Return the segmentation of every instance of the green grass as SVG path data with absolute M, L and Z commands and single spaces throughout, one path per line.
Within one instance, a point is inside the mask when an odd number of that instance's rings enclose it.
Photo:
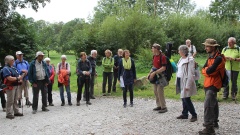
M 69 62 L 71 66 L 71 73 L 72 71 L 70 86 L 70 90 L 73 92 L 77 92 L 77 88 L 76 61 L 76 57 L 73 55 L 67 55 L 67 62 Z M 134 96 L 137 97 L 150 98 L 154 98 L 153 86 L 150 83 L 140 88 L 134 88 Z M 175 88 L 175 74 L 173 74 L 173 78 L 171 80 L 169 84 L 169 86 L 165 87 L 165 90 L 164 90 L 166 98 L 174 99 L 179 101 L 180 95 L 176 95 Z M 95 95 L 97 96 L 101 96 L 102 86 L 102 66 L 97 66 L 96 71 L 97 69 L 98 75 L 95 84 Z M 56 53 L 58 52 L 51 51 L 50 53 L 51 63 L 55 65 L 56 69 L 57 63 L 61 62 L 61 54 Z M 199 88 L 197 94 L 197 95 L 190 97 L 195 101 L 204 101 L 205 96 L 204 95 L 204 90 L 201 88 Z M 199 54 L 197 58 L 195 58 L 195 61 L 199 63 L 200 69 L 204 64 L 207 58 L 207 54 Z M 118 83 L 117 87 L 117 91 L 116 93 L 112 93 L 113 96 L 122 96 L 122 92 L 120 87 Z M 145 76 L 147 76 L 149 70 L 146 69 L 146 72 L 140 72 L 142 73 L 137 72 L 137 78 Z M 57 76 L 55 76 L 55 82 L 53 86 L 53 90 L 58 90 L 57 83 Z M 175 54 L 172 58 L 177 62 L 179 58 L 179 56 Z M 224 101 L 220 98 L 222 97 L 222 92 L 218 92 L 219 101 Z M 201 84 L 203 84 L 203 79 L 205 78 L 201 75 L 199 82 Z M 223 102 L 231 102 L 231 98 L 227 100 Z M 240 82 L 240 77 L 238 77 L 238 82 Z M 240 98 L 239 94 L 236 99 Z

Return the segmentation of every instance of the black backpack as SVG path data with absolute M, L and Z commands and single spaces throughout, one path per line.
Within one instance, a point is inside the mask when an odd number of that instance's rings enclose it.
M 229 84 L 229 79 L 226 73 L 226 69 L 225 69 L 223 78 L 220 72 L 219 72 L 221 80 L 222 80 L 222 87 L 227 87 Z
M 1 70 L 0 68 L 0 91 L 6 87 L 6 85 L 4 83 L 3 71 L 3 67 Z

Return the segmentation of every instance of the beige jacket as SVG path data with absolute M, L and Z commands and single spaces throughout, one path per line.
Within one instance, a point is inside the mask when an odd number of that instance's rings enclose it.
M 188 60 L 185 64 L 184 62 L 181 69 L 183 70 L 183 77 L 181 79 L 180 84 L 181 88 L 179 89 L 181 89 L 180 98 L 183 98 L 190 97 L 197 94 L 197 88 L 195 82 L 195 65 L 194 58 L 192 56 L 188 56 L 187 58 Z M 182 59 L 181 57 L 178 63 L 179 65 L 179 63 Z M 188 89 L 186 92 L 185 88 Z M 175 85 L 177 83 L 176 81 Z

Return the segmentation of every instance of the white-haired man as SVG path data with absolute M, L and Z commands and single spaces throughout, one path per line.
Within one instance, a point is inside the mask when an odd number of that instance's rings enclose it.
M 227 71 L 228 78 L 230 79 L 232 83 L 231 89 L 231 96 L 233 100 L 235 100 L 237 93 L 238 88 L 237 83 L 238 75 L 240 70 L 239 66 L 240 56 L 240 50 L 239 46 L 236 45 L 236 39 L 234 37 L 230 37 L 228 40 L 228 47 L 227 45 L 224 49 L 223 47 L 222 53 L 222 55 L 223 53 L 227 60 L 225 66 L 225 67 Z M 227 99 L 229 95 L 229 86 L 228 86 L 224 88 L 223 97 L 223 99 Z
M 72 106 L 70 105 L 72 105 L 71 99 L 70 84 L 70 78 L 71 74 L 70 65 L 67 61 L 66 63 L 67 58 L 66 55 L 62 55 L 61 58 L 61 62 L 57 64 L 56 71 L 56 72 L 58 76 L 58 86 L 60 91 L 60 95 L 62 103 L 61 106 L 64 106 L 65 105 L 64 92 L 64 85 L 67 93 L 68 103 L 68 105 Z M 67 76 L 68 80 L 64 80 L 68 82 L 65 83 L 59 82 L 59 81 L 61 78 L 61 76 L 65 76 L 62 74 L 66 73 L 68 77 Z M 64 78 L 66 77 L 62 78 L 62 79 L 66 79 Z
M 188 39 L 186 40 L 186 44 L 189 50 L 189 56 L 191 56 L 195 57 L 197 53 L 196 48 L 194 45 L 191 45 L 191 41 L 192 40 Z

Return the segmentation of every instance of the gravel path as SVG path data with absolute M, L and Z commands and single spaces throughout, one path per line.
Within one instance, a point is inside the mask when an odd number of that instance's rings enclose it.
M 179 101 L 171 100 L 167 100 L 168 113 L 161 114 L 151 110 L 155 107 L 155 99 L 148 99 L 134 98 L 134 107 L 123 108 L 122 106 L 123 102 L 121 98 L 111 97 L 98 97 L 90 102 L 94 103 L 90 106 L 86 106 L 85 102 L 81 102 L 81 106 L 76 106 L 75 100 L 73 100 L 73 106 L 64 105 L 64 107 L 60 106 L 60 100 L 59 93 L 54 92 L 53 95 L 55 107 L 47 107 L 51 110 L 48 112 L 41 112 L 41 100 L 39 103 L 39 108 L 37 114 L 32 114 L 32 109 L 24 106 L 24 117 L 15 117 L 15 119 L 11 120 L 5 118 L 5 112 L 0 112 L 0 123 L 1 135 L 10 134 L 30 135 L 35 134 L 44 134 L 48 135 L 57 134 L 63 134 L 104 135 L 144 135 L 196 135 L 199 130 L 203 129 L 202 125 L 203 121 L 203 102 L 194 102 L 195 107 L 198 114 L 198 121 L 193 123 L 189 122 L 189 120 L 177 120 L 176 117 L 180 114 L 182 109 L 180 99 Z M 238 104 L 230 103 L 220 103 L 220 123 L 219 121 L 220 128 L 216 132 L 221 135 L 240 135 L 240 108 Z M 72 93 L 72 99 L 76 99 L 76 93 Z

